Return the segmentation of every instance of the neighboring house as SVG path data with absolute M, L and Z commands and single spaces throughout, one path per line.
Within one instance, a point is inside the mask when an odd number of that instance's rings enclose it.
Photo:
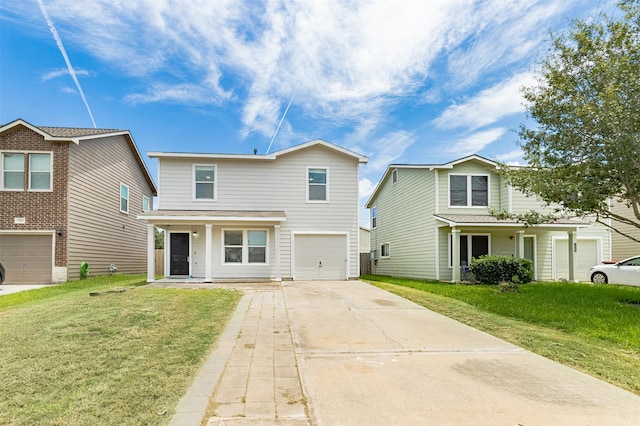
M 640 243 L 632 240 L 614 231 L 611 232 L 612 244 L 612 259 L 621 260 L 631 257 L 640 255 Z M 631 236 L 640 241 L 640 229 L 636 227 L 612 221 L 612 225 L 622 232 Z M 619 215 L 636 220 L 632 210 L 628 207 L 621 203 L 613 203 L 611 206 L 611 211 Z
M 586 221 L 566 219 L 547 224 L 527 227 L 513 220 L 498 220 L 489 213 L 490 208 L 516 213 L 524 213 L 534 210 L 542 210 L 542 204 L 509 186 L 495 171 L 497 164 L 480 156 L 474 155 L 444 164 L 424 165 L 390 165 L 365 206 L 371 211 L 371 239 L 374 274 L 380 274 L 459 282 L 472 258 L 487 254 L 515 256 L 530 259 L 534 264 L 535 280 L 589 280 L 588 268 L 610 257 L 610 238 L 608 230 L 600 225 L 592 225 Z
M 359 230 L 360 238 L 360 253 L 365 253 L 369 254 L 371 251 L 370 234 L 370 230 L 367 228 L 360 226 Z
M 145 224 L 137 220 L 136 216 L 146 210 L 151 210 L 153 197 L 157 191 L 129 132 L 124 130 L 48 127 L 36 126 L 19 119 L 0 127 L 0 262 L 4 264 L 7 284 L 56 283 L 79 278 L 79 266 L 82 261 L 89 262 L 91 275 L 107 274 L 110 264 L 115 264 L 120 273 L 139 273 L 145 271 L 147 262 L 147 236 Z
M 367 162 L 367 158 L 325 141 L 316 140 L 273 153 L 261 155 L 150 152 L 149 157 L 158 159 L 158 210 L 138 215 L 148 223 L 148 281 L 154 281 L 153 241 L 155 225 L 165 231 L 165 277 L 192 277 L 206 282 L 226 280 L 311 280 L 322 279 L 339 280 L 357 278 L 359 273 L 359 258 L 358 193 L 359 165 Z

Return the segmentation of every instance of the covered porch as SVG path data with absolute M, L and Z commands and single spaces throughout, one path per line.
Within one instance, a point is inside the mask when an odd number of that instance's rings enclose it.
M 251 282 L 281 281 L 281 223 L 287 219 L 283 211 L 195 211 L 191 210 L 169 211 L 157 210 L 142 214 L 137 217 L 147 222 L 148 245 L 147 268 L 147 282 L 155 282 L 155 231 L 157 227 L 164 231 L 164 273 L 163 281 L 173 281 L 210 283 L 215 282 Z
M 578 249 L 577 250 L 578 229 L 591 226 L 587 223 L 570 219 L 563 219 L 550 223 L 528 226 L 515 220 L 501 220 L 489 215 L 440 215 L 433 215 L 439 224 L 438 233 L 439 242 L 438 247 L 439 254 L 437 262 L 439 279 L 455 282 L 459 282 L 468 277 L 468 268 L 472 259 L 485 254 L 513 256 L 530 260 L 534 266 L 534 279 L 555 279 L 556 270 L 562 269 L 566 274 L 568 281 L 577 281 Z M 562 256 L 554 255 L 555 240 L 568 240 Z M 555 265 L 560 260 L 564 265 Z

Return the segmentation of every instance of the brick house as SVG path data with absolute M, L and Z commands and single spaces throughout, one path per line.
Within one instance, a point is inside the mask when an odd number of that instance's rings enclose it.
M 119 273 L 137 273 L 146 271 L 146 225 L 135 219 L 137 215 L 152 208 L 152 201 L 157 190 L 130 133 L 124 130 L 51 127 L 35 126 L 21 119 L 0 126 L 0 261 L 6 269 L 6 284 L 56 283 L 79 278 L 79 264 L 83 261 L 90 263 L 90 275 L 106 274 L 110 264 L 116 264 Z

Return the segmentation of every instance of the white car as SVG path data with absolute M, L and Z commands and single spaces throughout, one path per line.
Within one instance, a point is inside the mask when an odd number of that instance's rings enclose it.
M 604 284 L 608 283 L 617 284 L 623 284 L 636 286 L 640 286 L 640 256 L 637 256 L 613 263 L 605 263 L 597 265 L 591 268 L 589 274 L 592 282 Z

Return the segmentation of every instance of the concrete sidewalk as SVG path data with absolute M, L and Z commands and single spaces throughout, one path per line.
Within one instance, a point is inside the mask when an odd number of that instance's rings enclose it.
M 219 365 L 215 386 L 216 416 L 209 419 L 208 425 L 363 425 L 413 424 L 462 425 L 636 425 L 640 416 L 640 397 L 507 343 L 428 310 L 406 300 L 361 282 L 284 282 L 281 288 L 248 290 L 233 320 L 235 332 L 227 335 L 214 355 Z M 171 424 L 199 424 L 184 420 L 180 407 Z M 180 404 L 184 408 L 189 404 L 186 397 Z

